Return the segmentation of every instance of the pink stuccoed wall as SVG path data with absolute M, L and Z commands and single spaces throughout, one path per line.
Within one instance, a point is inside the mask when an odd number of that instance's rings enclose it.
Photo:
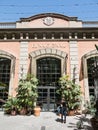
M 16 92 L 15 91 L 15 87 L 16 89 L 18 85 L 19 73 L 19 60 L 20 50 L 20 46 L 19 42 L 0 42 L 0 50 L 1 50 L 5 51 L 9 53 L 15 57 L 16 57 L 15 66 L 15 73 L 13 83 L 13 87 L 12 85 L 13 89 L 13 96 Z
M 46 41 L 37 42 L 31 41 L 33 42 L 29 42 L 28 45 L 28 56 L 29 56 L 30 53 L 36 50 L 47 48 L 53 48 L 66 52 L 68 54 L 67 65 L 67 74 L 70 75 L 70 55 L 69 42 L 67 41 L 50 41 L 52 42 Z M 5 41 L 7 42 L 1 42 L 0 45 L 0 50 L 3 50 L 7 52 L 16 57 L 15 68 L 15 73 L 13 83 L 14 84 L 13 87 L 13 95 L 17 94 L 16 93 L 15 88 L 19 87 L 18 86 L 19 74 L 19 65 L 20 49 L 20 42 L 9 42 Z M 96 49 L 95 46 L 96 43 L 98 45 L 97 41 L 78 41 L 77 43 L 78 49 L 78 50 L 79 68 L 78 66 L 79 70 L 79 76 L 81 73 L 81 58 L 86 54 L 91 51 Z M 83 81 L 85 80 L 81 79 L 80 80 L 80 84 L 82 88 L 82 92 L 84 92 L 84 85 L 83 87 L 84 82 Z M 30 59 L 28 58 L 28 70 L 29 72 L 30 63 Z
M 96 49 L 95 46 L 95 44 L 98 45 L 98 42 L 96 41 L 78 41 L 78 45 L 77 43 L 78 47 L 78 51 L 79 65 L 79 75 L 81 75 L 81 69 L 80 71 L 81 67 L 81 59 L 83 56 L 91 51 Z M 84 83 L 84 81 L 83 83 L 84 79 L 80 79 L 80 85 L 82 86 L 82 90 L 84 93 L 84 85 L 83 87 Z
M 68 27 L 69 25 L 69 21 L 66 21 L 61 19 L 55 18 L 54 22 L 55 23 L 51 25 L 51 27 L 59 27 L 60 25 L 61 29 L 63 27 Z M 50 28 L 50 26 L 47 26 L 44 24 L 43 23 L 43 18 L 40 19 L 32 21 L 27 25 L 34 28 L 36 27 L 40 27 L 38 26 L 43 27 L 46 28 L 44 27 Z
M 70 74 L 70 70 L 69 65 L 70 67 L 69 58 L 70 58 L 69 55 L 69 43 L 66 41 L 53 41 L 55 42 L 51 41 L 45 41 L 43 42 L 29 42 L 28 53 L 28 54 L 36 50 L 48 48 L 54 48 L 58 50 L 66 52 L 68 54 L 67 65 L 67 74 L 69 75 Z

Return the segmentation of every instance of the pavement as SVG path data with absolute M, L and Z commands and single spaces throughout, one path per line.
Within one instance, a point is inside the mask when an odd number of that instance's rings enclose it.
M 66 122 L 67 123 L 61 123 L 60 120 L 60 116 L 56 115 L 56 113 L 52 112 L 41 112 L 39 117 L 38 115 L 37 117 L 33 115 L 28 116 L 26 115 L 27 116 L 17 115 L 15 116 L 5 115 L 3 111 L 0 111 L 0 130 L 78 130 L 76 125 L 79 120 L 80 122 L 80 119 L 82 119 L 83 125 L 84 128 L 81 130 L 93 130 L 91 126 L 90 120 L 91 116 L 89 115 L 88 115 L 85 117 L 84 115 L 68 116 L 67 115 Z

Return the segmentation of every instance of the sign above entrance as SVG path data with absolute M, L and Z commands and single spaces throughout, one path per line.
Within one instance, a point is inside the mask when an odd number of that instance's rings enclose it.
M 64 43 L 59 43 L 61 44 L 57 43 L 36 43 L 38 44 L 34 43 L 32 44 L 32 48 L 66 48 L 66 44 Z
M 54 18 L 50 17 L 46 17 L 43 19 L 43 23 L 48 26 L 52 25 L 54 22 Z

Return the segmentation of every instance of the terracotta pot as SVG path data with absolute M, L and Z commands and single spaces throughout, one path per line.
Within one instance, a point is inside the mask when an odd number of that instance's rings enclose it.
M 68 112 L 68 116 L 74 116 L 75 113 L 74 110 L 69 110 Z
M 27 112 L 26 108 L 22 108 L 19 113 L 21 114 L 19 115 L 26 115 L 27 113 Z
M 12 110 L 11 113 L 11 115 L 15 116 L 16 115 L 16 111 L 14 110 Z
M 41 108 L 38 106 L 37 105 L 34 109 L 34 115 L 36 116 L 40 116 L 40 114 Z

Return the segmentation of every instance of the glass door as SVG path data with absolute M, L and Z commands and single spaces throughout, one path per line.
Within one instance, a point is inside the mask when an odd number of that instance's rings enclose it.
M 48 87 L 42 88 L 38 88 L 38 95 L 39 93 L 38 98 L 38 102 L 41 107 L 42 111 L 54 111 L 54 110 L 56 106 L 56 99 L 55 99 L 56 97 L 55 92 L 55 88 L 51 88 L 47 86 Z
M 56 93 L 55 92 L 58 85 L 59 76 L 60 78 L 61 76 L 61 60 L 57 58 L 50 57 L 47 57 L 39 59 L 37 61 L 37 77 L 39 81 L 38 93 L 39 95 L 38 99 L 38 103 L 42 106 L 42 110 L 45 111 L 51 111 L 55 109 L 56 101 L 55 102 L 56 97 Z

